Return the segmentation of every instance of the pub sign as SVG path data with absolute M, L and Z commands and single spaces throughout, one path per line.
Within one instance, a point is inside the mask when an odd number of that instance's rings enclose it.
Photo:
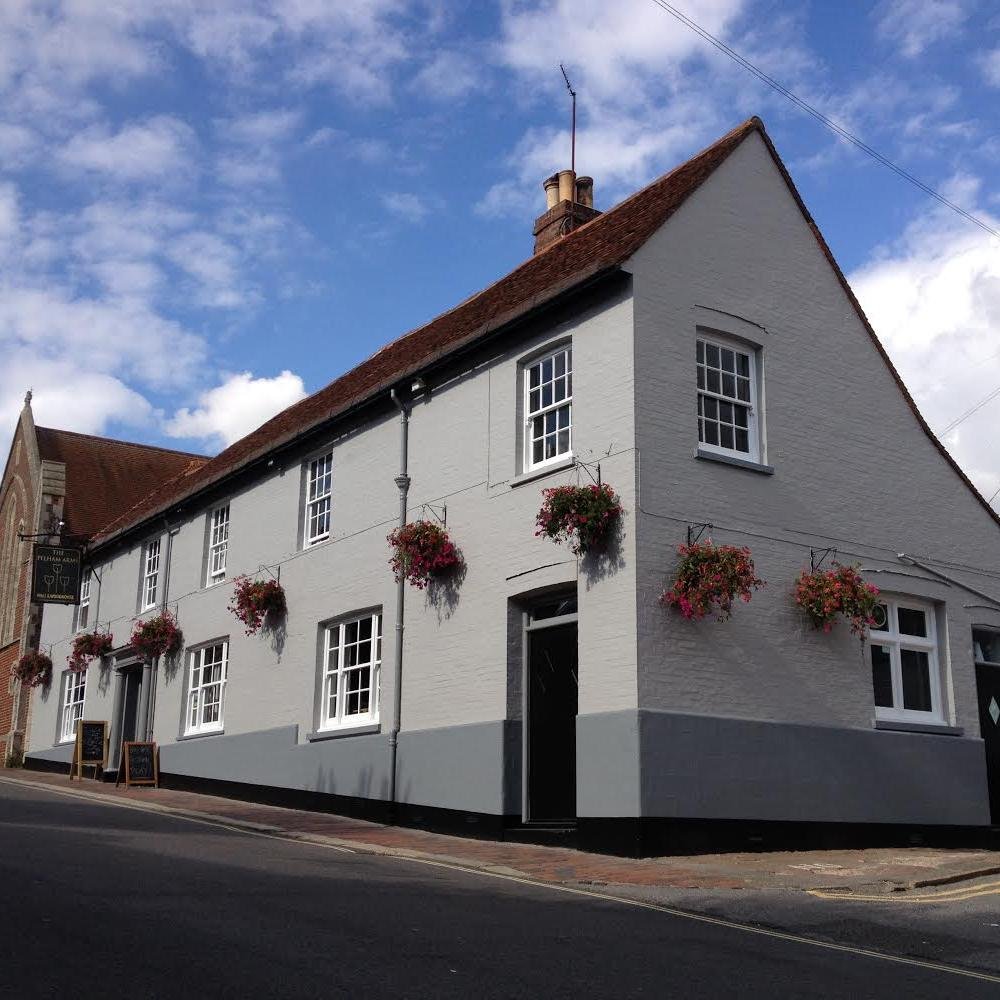
M 42 603 L 74 604 L 78 603 L 81 578 L 81 550 L 77 548 L 35 544 L 33 557 L 31 603 Z

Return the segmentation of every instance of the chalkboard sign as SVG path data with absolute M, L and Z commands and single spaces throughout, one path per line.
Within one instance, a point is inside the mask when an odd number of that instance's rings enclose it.
M 126 788 L 132 785 L 149 785 L 158 786 L 158 759 L 157 744 L 153 742 L 124 742 L 123 747 L 122 758 L 119 770 L 119 779 L 123 774 Z
M 70 774 L 71 781 L 75 774 L 82 779 L 84 766 L 93 766 L 95 770 L 99 767 L 103 769 L 107 764 L 107 739 L 108 725 L 106 721 L 81 720 L 77 724 L 77 734 Z

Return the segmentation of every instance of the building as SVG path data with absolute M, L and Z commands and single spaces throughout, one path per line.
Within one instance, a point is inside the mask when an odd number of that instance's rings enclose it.
M 92 538 L 89 622 L 114 633 L 114 653 L 88 670 L 82 712 L 111 723 L 112 747 L 131 736 L 155 738 L 167 783 L 484 832 L 573 820 L 582 845 L 615 842 L 626 850 L 683 849 L 717 835 L 760 844 L 817 832 L 902 835 L 988 828 L 1000 770 L 986 768 L 997 734 L 980 728 L 980 702 L 995 684 L 994 635 L 1000 632 L 1000 522 L 922 419 L 859 306 L 756 117 L 603 215 L 593 210 L 589 183 L 566 172 L 546 184 L 548 209 L 535 225 L 536 253 L 512 273 L 280 414 L 189 475 L 166 483 Z M 749 547 L 766 586 L 727 623 L 686 621 L 658 603 L 677 563 L 676 546 L 699 534 Z M 832 548 L 884 591 L 885 626 L 863 646 L 841 625 L 828 635 L 809 626 L 790 598 L 797 573 Z M 625 509 L 620 535 L 606 555 L 580 559 L 533 533 L 543 487 L 599 478 L 617 489 Z M 440 519 L 463 552 L 465 572 L 450 585 L 425 592 L 396 587 L 385 542 L 403 504 L 408 516 Z M 237 574 L 280 577 L 289 611 L 281 634 L 248 638 L 227 609 Z M 29 766 L 66 767 L 64 677 L 33 702 Z M 164 608 L 175 610 L 186 644 L 178 662 L 144 666 L 127 646 L 132 620 Z M 79 625 L 80 611 L 48 609 L 41 637 L 60 664 Z
M 26 651 L 39 648 L 45 606 L 30 603 L 31 556 L 33 543 L 85 545 L 98 530 L 165 481 L 205 463 L 205 457 L 34 425 L 29 391 L 16 428 L 0 488 L 0 677 L 5 678 L 0 688 L 0 762 L 20 761 L 29 713 L 29 689 L 23 689 L 12 670 Z M 76 616 L 82 627 L 87 626 L 88 604 L 84 603 Z M 86 603 L 90 597 L 85 589 L 82 598 Z

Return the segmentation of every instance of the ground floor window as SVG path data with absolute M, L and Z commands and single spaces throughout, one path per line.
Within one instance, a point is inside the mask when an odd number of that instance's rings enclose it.
M 222 641 L 191 651 L 185 734 L 219 731 L 223 728 L 223 711 L 228 662 L 228 641 Z
M 86 682 L 86 671 L 76 672 L 65 673 L 64 690 L 60 737 L 61 741 L 68 741 L 76 738 L 77 723 L 82 717 L 85 698 Z
M 943 721 L 942 701 L 935 613 L 932 605 L 905 598 L 884 600 L 875 610 L 876 625 L 871 629 L 868 646 L 877 719 L 904 721 Z
M 329 729 L 378 721 L 378 712 L 382 633 L 382 617 L 379 611 L 331 624 L 325 628 L 320 728 Z

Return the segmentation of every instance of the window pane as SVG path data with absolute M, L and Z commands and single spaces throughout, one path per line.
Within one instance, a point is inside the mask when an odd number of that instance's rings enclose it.
M 700 390 L 705 388 L 705 371 L 703 367 L 698 367 L 697 372 L 697 386 Z
M 711 398 L 704 398 L 704 415 L 709 418 L 714 419 L 718 419 L 718 401 Z
M 976 661 L 981 662 L 1000 663 L 1000 633 L 994 633 L 982 631 L 974 631 L 973 635 L 974 643 L 974 656 Z
M 538 389 L 532 389 L 529 395 L 529 408 L 530 412 L 536 412 L 540 407 L 540 395 Z
M 736 434 L 736 449 L 742 452 L 749 453 L 749 441 L 748 434 L 746 430 L 737 429 Z
M 542 380 L 543 384 L 552 381 L 553 362 L 550 357 L 542 362 Z
M 539 384 L 540 366 L 535 365 L 529 371 L 529 388 L 537 388 Z
M 719 393 L 721 388 L 720 373 L 717 371 L 710 369 L 707 372 L 707 386 L 709 391 Z
M 893 704 L 893 699 L 891 675 L 891 662 L 889 648 L 885 646 L 871 645 L 871 656 L 874 696 L 875 706 L 891 708 Z
M 566 366 L 565 354 L 559 353 L 554 360 L 554 375 L 558 378 L 565 374 Z
M 735 362 L 734 351 L 727 349 L 721 349 L 721 367 L 726 372 L 735 372 Z
M 702 340 L 697 341 L 696 352 L 697 360 L 698 364 L 702 364 L 704 361 L 704 348 L 705 346 Z
M 927 637 L 927 630 L 926 615 L 922 610 L 898 607 L 898 627 L 901 634 L 922 637 Z
M 735 423 L 738 427 L 747 428 L 748 426 L 748 414 L 746 408 L 738 406 L 734 406 Z
M 714 423 L 706 422 L 704 427 L 705 435 L 705 443 L 717 446 L 719 444 L 718 435 L 718 425 Z
M 733 407 L 731 403 L 719 402 L 719 419 L 724 422 L 732 424 L 733 422 Z
M 730 398 L 734 398 L 736 395 L 736 381 L 735 376 L 728 374 L 724 374 L 722 377 L 722 393 Z
M 902 648 L 900 652 L 903 695 L 903 705 L 905 709 L 928 712 L 932 711 L 929 658 L 927 652 Z
M 749 356 L 741 353 L 737 355 L 737 368 L 738 374 L 746 378 L 749 378 Z
M 542 388 L 542 406 L 545 407 L 551 405 L 553 401 L 553 388 L 551 383 L 547 383 Z
M 720 364 L 720 352 L 718 346 L 711 344 L 706 344 L 706 361 L 709 366 L 718 368 Z
M 720 446 L 731 449 L 734 447 L 734 435 L 733 428 L 727 424 L 722 424 L 719 429 L 720 431 Z
M 748 380 L 744 379 L 737 379 L 737 395 L 740 400 L 746 402 L 750 402 L 750 384 Z

